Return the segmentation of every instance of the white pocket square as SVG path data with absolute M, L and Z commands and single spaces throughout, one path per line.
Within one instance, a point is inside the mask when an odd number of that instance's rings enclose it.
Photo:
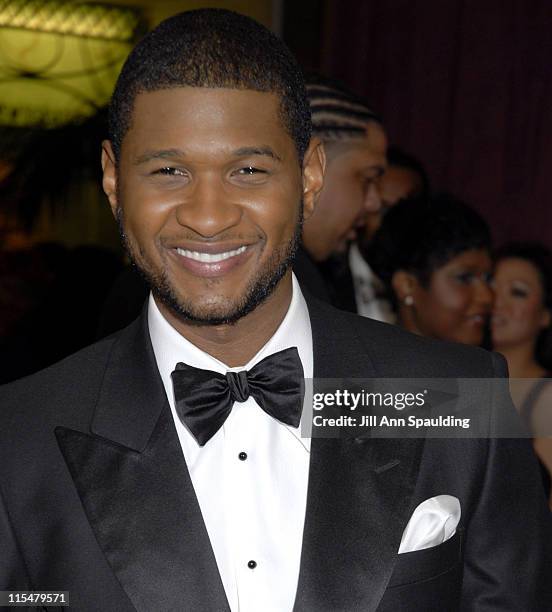
M 461 516 L 460 502 L 456 497 L 448 495 L 440 495 L 428 499 L 421 503 L 414 511 L 403 533 L 399 549 L 399 554 L 409 552 L 416 551 L 436 546 L 446 541 L 454 535 Z

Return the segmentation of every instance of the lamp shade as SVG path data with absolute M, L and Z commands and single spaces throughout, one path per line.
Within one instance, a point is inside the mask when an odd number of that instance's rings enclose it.
M 137 10 L 100 4 L 65 2 L 50 0 L 0 0 L 0 125 L 21 127 L 36 126 L 51 128 L 83 119 L 92 115 L 109 101 L 115 81 L 137 35 L 144 24 Z

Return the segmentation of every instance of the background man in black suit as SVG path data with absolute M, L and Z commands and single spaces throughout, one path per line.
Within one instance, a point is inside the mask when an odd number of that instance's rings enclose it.
M 152 292 L 142 316 L 128 328 L 27 379 L 5 386 L 0 393 L 0 589 L 68 590 L 72 608 L 81 611 L 185 611 L 488 610 L 545 610 L 550 600 L 546 573 L 551 541 L 547 512 L 530 447 L 521 439 L 304 439 L 298 431 L 303 377 L 495 377 L 503 372 L 502 361 L 486 352 L 432 342 L 304 298 L 290 268 L 304 217 L 311 215 L 323 180 L 324 152 L 318 140 L 311 140 L 308 106 L 299 69 L 281 42 L 258 24 L 227 11 L 207 10 L 176 15 L 145 37 L 130 56 L 122 72 L 112 102 L 110 139 L 103 147 L 104 186 L 130 255 L 151 284 Z M 478 400 L 491 417 L 512 410 L 508 397 L 487 391 Z
M 340 84 L 320 75 L 310 75 L 306 80 L 307 94 L 311 110 L 313 134 L 323 142 L 327 159 L 324 185 L 313 215 L 306 219 L 303 228 L 303 247 L 295 267 L 299 280 L 316 277 L 316 270 L 325 283 L 329 302 L 341 309 L 357 312 L 353 280 L 348 261 L 348 251 L 352 242 L 363 229 L 369 214 L 377 214 L 381 207 L 379 181 L 386 167 L 387 137 L 380 118 L 369 108 L 365 101 L 356 96 Z

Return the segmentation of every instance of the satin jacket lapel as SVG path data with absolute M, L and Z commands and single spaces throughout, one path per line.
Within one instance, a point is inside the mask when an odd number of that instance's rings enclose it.
M 217 612 L 229 609 L 208 536 L 183 456 L 150 343 L 146 317 L 143 313 L 141 320 L 121 333 L 111 353 L 90 434 L 59 427 L 56 431 L 58 442 L 97 540 L 123 588 L 138 611 L 165 610 L 201 610 Z
M 419 462 L 423 449 L 423 440 L 361 439 L 312 439 L 307 504 L 298 592 L 294 612 L 376 610 L 392 573 L 402 534 L 411 513 L 411 498 L 415 487 Z M 318 302 L 308 301 L 313 337 L 315 378 L 368 378 L 377 376 L 377 357 L 360 344 L 351 325 L 346 321 L 337 325 L 334 313 Z

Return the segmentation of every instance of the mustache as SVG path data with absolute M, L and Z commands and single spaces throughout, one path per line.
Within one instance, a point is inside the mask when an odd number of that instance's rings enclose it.
M 238 242 L 251 243 L 267 237 L 261 232 L 246 232 L 224 231 L 212 236 L 205 236 L 199 233 L 192 231 L 184 231 L 177 234 L 164 236 L 160 241 L 162 245 L 168 245 L 180 242 L 190 242 L 198 244 L 215 244 L 225 242 Z
M 183 228 L 173 235 L 165 235 L 161 240 L 161 245 L 177 243 L 180 241 L 210 244 L 215 244 L 219 242 L 254 242 L 267 239 L 266 234 L 260 230 L 247 232 L 240 231 L 230 228 L 219 233 L 213 236 L 205 236 L 191 228 L 181 227 Z M 124 245 L 128 245 L 128 237 L 125 232 L 123 207 L 118 203 L 115 212 L 115 216 L 119 231 L 119 233 Z M 301 236 L 304 223 L 304 204 L 301 197 L 297 216 L 295 233 Z
M 223 231 L 213 236 L 205 236 L 191 228 L 183 227 L 180 231 L 171 235 L 165 235 L 160 241 L 160 245 L 168 245 L 180 242 L 191 242 L 199 244 L 215 244 L 221 242 L 254 242 L 267 239 L 263 232 L 249 232 L 237 231 L 231 228 Z M 122 206 L 118 205 L 115 212 L 115 216 L 119 231 L 120 236 L 125 244 L 128 240 L 124 225 L 124 214 Z

